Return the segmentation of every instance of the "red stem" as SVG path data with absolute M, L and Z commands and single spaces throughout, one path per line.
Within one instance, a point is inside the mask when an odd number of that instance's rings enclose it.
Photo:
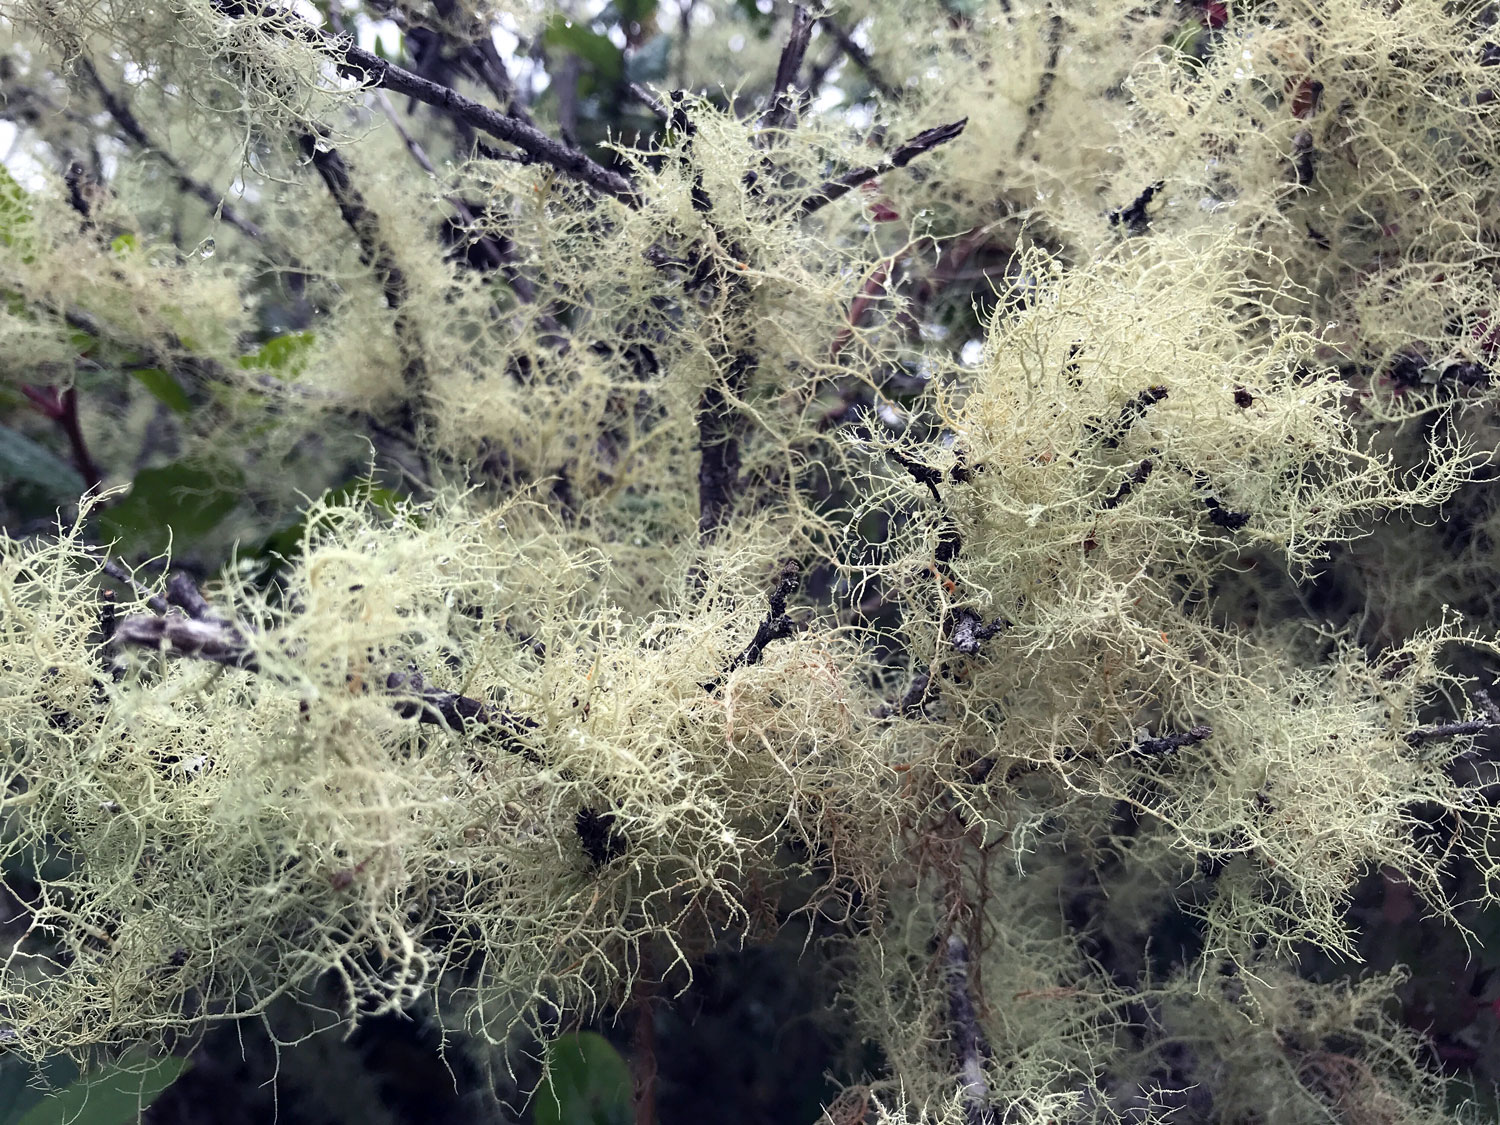
M 102 482 L 102 475 L 91 455 L 79 421 L 77 391 L 73 386 L 60 391 L 55 387 L 40 387 L 27 385 L 22 388 L 23 392 L 42 414 L 57 423 L 68 439 L 75 464 L 85 481 L 86 489 L 96 489 Z

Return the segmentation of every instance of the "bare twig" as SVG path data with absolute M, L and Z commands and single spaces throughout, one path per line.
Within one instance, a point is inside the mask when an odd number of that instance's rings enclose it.
M 853 170 L 826 182 L 804 199 L 800 205 L 800 213 L 805 216 L 812 214 L 845 195 L 856 187 L 893 169 L 904 167 L 919 156 L 957 137 L 964 131 L 968 118 L 929 129 L 910 138 L 876 164 Z
M 928 488 L 933 500 L 940 503 L 942 499 L 938 486 L 944 478 L 941 471 L 901 452 L 900 450 L 892 449 L 888 453 L 897 463 L 901 465 L 916 482 Z
M 791 27 L 779 61 L 770 104 L 760 119 L 759 126 L 762 132 L 783 128 L 793 121 L 800 96 L 798 76 L 809 45 L 814 20 L 805 4 L 798 3 L 793 6 Z

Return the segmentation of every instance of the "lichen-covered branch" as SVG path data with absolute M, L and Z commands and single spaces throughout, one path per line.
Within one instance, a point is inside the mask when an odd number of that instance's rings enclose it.
M 321 49 L 343 73 L 395 93 L 411 97 L 518 148 L 534 160 L 552 166 L 564 174 L 632 207 L 638 203 L 635 190 L 626 178 L 599 165 L 580 150 L 565 145 L 518 118 L 495 111 L 447 87 L 425 79 L 362 48 L 349 38 L 332 36 L 296 16 L 273 7 L 233 0 L 213 0 L 216 9 L 232 19 L 264 19 L 266 30 L 300 40 Z
M 824 183 L 800 203 L 800 213 L 810 215 L 842 197 L 855 188 L 889 171 L 906 166 L 922 155 L 960 135 L 969 121 L 964 118 L 947 124 L 933 127 L 915 135 L 893 150 L 877 163 L 849 171 Z

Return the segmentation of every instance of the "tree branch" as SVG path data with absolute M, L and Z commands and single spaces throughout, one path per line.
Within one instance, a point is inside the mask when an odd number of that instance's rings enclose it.
M 987 1047 L 970 991 L 968 948 L 963 938 L 954 933 L 946 941 L 946 976 L 948 989 L 950 1029 L 964 1098 L 966 1125 L 992 1125 L 993 1117 L 990 1110 L 988 1085 L 984 1071 L 984 1058 Z
M 159 651 L 180 657 L 204 660 L 258 674 L 265 670 L 255 655 L 248 632 L 214 609 L 189 576 L 179 572 L 169 577 L 166 597 L 152 596 L 147 599 L 155 614 L 133 614 L 118 621 L 111 640 L 117 645 Z M 538 727 L 536 721 L 489 705 L 477 699 L 430 686 L 417 668 L 386 674 L 383 685 L 393 693 L 392 706 L 398 715 L 461 733 L 472 723 L 498 734 L 503 748 L 539 765 L 542 759 L 523 739 Z M 113 558 L 104 563 L 104 572 L 144 593 L 136 579 Z
M 790 636 L 797 628 L 796 624 L 786 613 L 787 598 L 795 591 L 800 581 L 801 569 L 798 561 L 790 560 L 782 567 L 776 585 L 769 596 L 769 612 L 759 625 L 754 636 L 747 646 L 731 660 L 723 673 L 701 686 L 710 693 L 716 692 L 730 673 L 739 668 L 758 663 L 766 647 L 773 641 Z
M 261 18 L 267 29 L 315 47 L 333 61 L 340 73 L 426 104 L 520 149 L 530 157 L 631 207 L 639 207 L 639 199 L 629 179 L 598 164 L 581 151 L 567 146 L 513 116 L 503 114 L 362 49 L 349 37 L 332 35 L 287 12 L 268 5 L 259 5 L 236 0 L 211 0 L 217 11 L 232 19 Z
M 798 76 L 810 42 L 811 32 L 815 21 L 804 4 L 796 3 L 793 7 L 791 28 L 781 54 L 774 82 L 771 102 L 759 121 L 761 132 L 782 128 L 793 122 L 800 93 L 798 86 Z
M 888 171 L 905 166 L 918 157 L 960 135 L 966 126 L 968 118 L 926 130 L 912 137 L 876 164 L 856 169 L 827 181 L 801 202 L 799 210 L 804 217 L 812 214 L 840 198 L 856 187 Z

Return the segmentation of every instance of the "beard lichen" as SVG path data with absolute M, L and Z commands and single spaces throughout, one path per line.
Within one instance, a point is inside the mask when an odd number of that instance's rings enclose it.
M 147 416 L 191 456 L 249 449 L 248 508 L 338 475 L 365 425 L 424 497 L 378 507 L 345 490 L 312 502 L 276 575 L 231 565 L 205 586 L 207 609 L 105 568 L 86 499 L 54 535 L 0 538 L 0 729 L 8 743 L 0 856 L 27 923 L 0 968 L 0 1019 L 11 1047 L 35 1057 L 174 1038 L 335 979 L 351 1022 L 439 996 L 445 1025 L 495 1045 L 597 1011 L 803 909 L 834 930 L 854 1032 L 879 1044 L 884 1068 L 838 1104 L 880 1121 L 1447 1120 L 1419 1041 L 1387 1008 L 1401 972 L 1320 982 L 1298 958 L 1360 956 L 1351 896 L 1377 870 L 1411 887 L 1434 916 L 1465 924 L 1448 876 L 1462 864 L 1494 903 L 1494 821 L 1485 786 L 1457 768 L 1495 716 L 1464 701 L 1496 650 L 1485 474 L 1495 446 L 1494 105 L 1489 5 L 1416 2 L 909 5 L 870 0 L 826 13 L 880 117 L 744 110 L 743 96 L 657 92 L 668 118 L 651 138 L 601 149 L 631 192 L 596 192 L 568 161 L 495 152 L 436 115 L 389 128 L 377 68 L 356 69 L 293 14 L 210 0 L 145 7 L 116 2 L 19 4 L 26 45 L 12 64 L 38 98 L 126 87 L 158 140 L 120 156 L 108 191 L 46 176 L 0 215 L 6 388 L 103 387 L 80 423 L 107 464 L 129 464 Z M 778 62 L 724 4 L 678 72 L 683 83 L 732 55 L 763 71 Z M 168 203 L 163 186 L 233 168 L 254 225 Z M 1321 621 L 1303 591 L 1333 565 L 1357 605 Z M 893 143 L 944 122 L 952 143 L 883 164 Z M 458 134 L 464 148 L 418 177 L 405 154 Z M 171 373 L 194 408 L 166 418 L 147 372 Z M 1456 545 L 1425 529 L 1456 503 L 1471 537 Z M 939 322 L 933 302 L 947 289 L 981 306 Z M 839 177 L 864 164 L 880 171 L 838 199 Z M 442 25 L 469 29 L 481 13 L 452 8 Z

